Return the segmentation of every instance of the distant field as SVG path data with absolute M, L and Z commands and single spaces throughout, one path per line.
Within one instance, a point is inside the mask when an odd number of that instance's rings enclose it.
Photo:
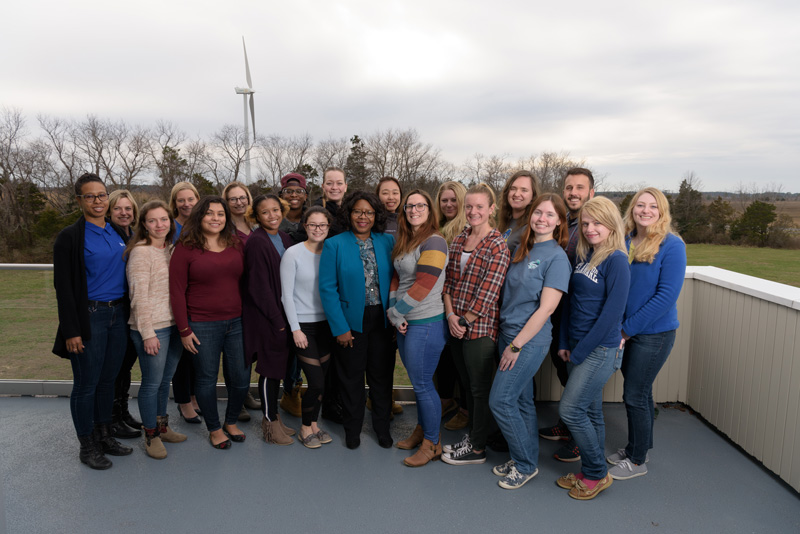
M 52 278 L 52 272 L 32 271 L 0 271 L 0 379 L 55 379 L 72 380 L 69 362 L 53 355 L 51 351 L 57 324 L 57 316 Z M 800 250 L 781 250 L 709 245 L 687 245 L 688 265 L 699 266 L 713 266 L 800 287 Z M 398 356 L 395 372 L 395 384 L 408 385 L 408 378 Z M 133 372 L 135 381 L 141 378 L 137 364 Z

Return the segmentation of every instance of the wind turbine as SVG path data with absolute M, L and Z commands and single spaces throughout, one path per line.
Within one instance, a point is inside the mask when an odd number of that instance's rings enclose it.
M 245 157 L 245 171 L 246 183 L 250 184 L 251 178 L 250 154 L 251 142 L 250 144 L 248 117 L 248 94 L 249 100 L 250 116 L 252 121 L 253 131 L 253 141 L 255 138 L 254 94 L 247 55 L 244 37 L 242 37 L 243 46 L 246 71 L 247 88 L 235 87 L 235 93 L 243 95 L 244 123 Z

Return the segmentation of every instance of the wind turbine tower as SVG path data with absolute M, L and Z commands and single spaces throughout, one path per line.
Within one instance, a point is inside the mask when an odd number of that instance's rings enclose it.
M 243 95 L 244 123 L 245 159 L 245 182 L 249 185 L 251 182 L 250 150 L 251 146 L 249 132 L 248 109 L 248 94 L 249 96 L 249 108 L 253 129 L 253 140 L 255 140 L 254 92 L 252 84 L 244 37 L 242 37 L 246 72 L 247 88 L 235 87 L 235 93 Z

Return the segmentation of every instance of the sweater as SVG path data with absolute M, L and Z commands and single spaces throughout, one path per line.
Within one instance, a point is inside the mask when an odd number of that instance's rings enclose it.
M 445 239 L 439 235 L 433 234 L 414 250 L 395 259 L 393 265 L 395 270 L 390 288 L 390 299 L 387 314 L 389 319 L 396 328 L 406 322 L 410 324 L 421 324 L 443 319 L 444 307 L 442 299 L 448 248 Z
M 280 277 L 282 292 L 281 298 L 286 316 L 291 330 L 296 331 L 300 329 L 300 323 L 311 323 L 323 321 L 326 319 L 318 289 L 319 281 L 319 270 L 321 254 L 316 254 L 307 249 L 303 242 L 288 248 L 281 259 L 280 272 Z
M 152 246 L 138 245 L 131 249 L 127 264 L 127 272 L 131 309 L 130 317 L 128 323 L 132 329 L 138 331 L 143 339 L 149 339 L 156 336 L 155 330 L 166 328 L 175 324 L 170 304 L 169 287 L 169 264 L 172 247 L 159 249 Z

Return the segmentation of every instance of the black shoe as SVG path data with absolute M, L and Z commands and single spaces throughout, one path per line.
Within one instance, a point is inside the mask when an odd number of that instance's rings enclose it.
M 130 427 L 136 429 L 142 429 L 142 423 L 134 418 L 130 413 L 128 407 L 128 395 L 122 398 L 115 401 L 118 405 L 118 411 L 120 420 Z
M 322 418 L 337 424 L 342 424 L 343 420 L 342 407 L 337 403 L 332 403 L 323 406 L 321 412 Z
M 354 436 L 346 436 L 345 441 L 346 447 L 351 450 L 356 449 L 360 446 L 361 441 L 360 440 L 360 435 Z
M 497 452 L 508 452 L 509 450 L 508 444 L 506 440 L 501 431 L 498 431 L 490 435 L 487 439 L 487 445 L 493 450 Z
M 393 439 L 389 433 L 383 433 L 378 435 L 378 442 L 379 446 L 385 449 L 391 448 L 393 444 Z
M 97 443 L 102 453 L 114 456 L 126 456 L 132 454 L 133 450 L 131 447 L 124 446 L 111 436 L 110 431 L 110 425 L 105 424 L 95 425 L 94 434 L 95 442 Z
M 201 422 L 200 416 L 199 414 L 191 418 L 187 418 L 183 413 L 179 406 L 178 405 L 178 410 L 179 414 L 186 423 L 195 424 L 200 424 Z
M 85 437 L 78 437 L 80 444 L 80 452 L 79 457 L 81 462 L 93 469 L 100 470 L 104 470 L 109 469 L 113 465 L 111 461 L 103 455 L 95 441 L 94 436 L 87 436 Z
M 131 439 L 141 437 L 142 431 L 131 428 L 126 424 L 122 420 L 112 422 L 111 427 L 111 436 L 115 438 L 122 439 Z

